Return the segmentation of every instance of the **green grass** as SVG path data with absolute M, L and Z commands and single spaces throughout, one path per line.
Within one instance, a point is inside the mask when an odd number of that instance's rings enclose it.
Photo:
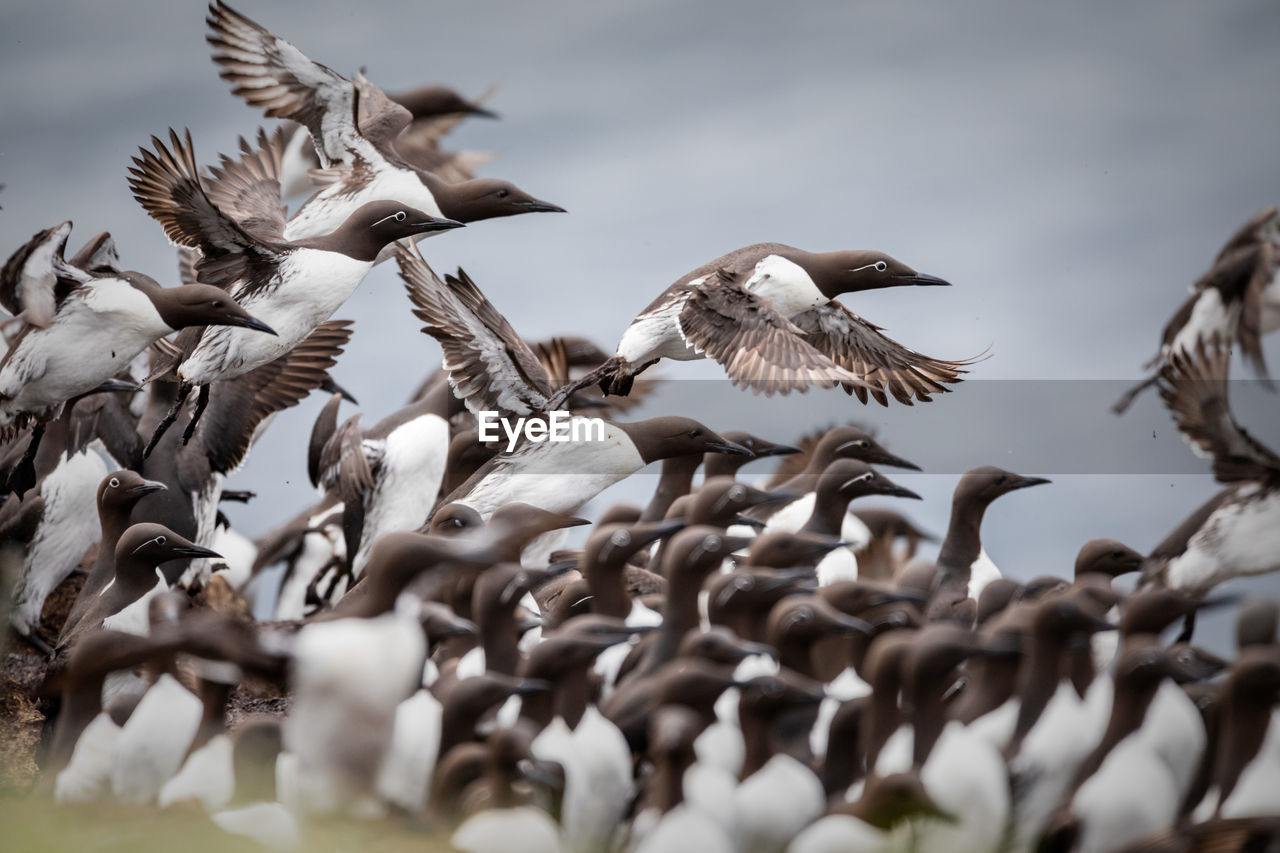
M 198 808 L 160 809 L 111 803 L 83 805 L 59 804 L 35 797 L 1 794 L 0 805 L 0 848 L 15 853 L 115 853 L 173 853 L 238 853 L 243 850 L 258 853 L 264 849 L 250 841 L 229 836 L 216 828 Z M 358 822 L 333 819 L 309 823 L 303 832 L 303 850 L 342 853 L 441 853 L 450 849 L 444 841 L 396 820 Z

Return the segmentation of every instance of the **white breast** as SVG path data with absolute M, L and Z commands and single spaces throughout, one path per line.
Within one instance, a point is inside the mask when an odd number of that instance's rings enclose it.
M 789 318 L 830 301 L 819 289 L 807 272 L 800 266 L 791 261 L 776 255 L 770 255 L 757 263 L 753 274 L 744 285 L 745 289 L 769 301 L 774 309 L 784 316 Z
M 1274 710 L 1271 716 L 1263 742 L 1255 757 L 1245 768 L 1231 794 L 1223 804 L 1220 816 L 1228 818 L 1260 816 L 1274 816 L 1276 812 L 1276 793 L 1280 788 L 1280 710 Z
M 412 814 L 418 813 L 425 803 L 437 759 L 441 732 L 442 705 L 428 690 L 420 690 L 397 707 L 391 744 L 379 773 L 378 790 L 381 796 Z
M 112 766 L 112 789 L 116 798 L 124 802 L 142 804 L 154 801 L 163 784 L 178 771 L 189 746 L 197 731 L 203 708 L 201 701 L 169 675 L 165 674 L 160 677 L 138 704 L 122 731 L 117 742 Z
M 518 848 L 526 853 L 562 853 L 557 824 L 545 811 L 529 806 L 507 809 L 489 809 L 471 816 L 455 831 L 450 840 L 451 846 L 465 853 L 506 853 L 513 849 L 513 839 L 518 839 Z
M 826 801 L 822 784 L 814 773 L 795 759 L 783 753 L 773 756 L 761 769 L 742 782 L 733 794 L 736 846 L 741 853 L 776 853 L 783 850 L 791 839 L 825 811 Z
M 1168 767 L 1137 738 L 1131 736 L 1120 743 L 1110 752 L 1096 773 L 1082 784 L 1071 803 L 1071 809 L 1083 825 L 1078 849 L 1092 853 L 1108 853 L 1122 849 L 1143 836 L 1171 827 L 1177 815 L 1180 799 Z
M 632 365 L 639 365 L 656 358 L 667 358 L 675 360 L 695 360 L 702 357 L 697 351 L 687 345 L 679 330 L 677 320 L 686 297 L 681 295 L 653 310 L 637 316 L 623 333 L 616 351 L 617 357 Z M 700 279 L 690 283 L 696 286 Z
M 69 764 L 57 775 L 55 787 L 55 798 L 57 802 L 89 802 L 105 798 L 110 792 L 112 758 L 121 729 L 106 712 L 100 712 L 81 733 L 76 743 Z
M 178 773 L 168 780 L 159 792 L 158 804 L 162 809 L 177 803 L 196 801 L 208 812 L 216 811 L 226 806 L 234 796 L 235 782 L 233 766 L 233 745 L 229 736 L 224 733 L 215 736 L 189 756 Z
M 1169 563 L 1165 581 L 1171 588 L 1200 592 L 1233 577 L 1263 574 L 1280 569 L 1280 490 L 1262 492 L 1261 487 L 1252 485 L 1239 489 L 1235 498 L 1216 509 L 1189 541 L 1185 552 Z
M 150 627 L 149 612 L 150 601 L 167 590 L 168 586 L 161 571 L 156 568 L 157 583 L 141 597 L 118 612 L 104 619 L 102 625 L 103 629 L 115 630 L 142 636 L 148 636 Z M 101 593 L 106 593 L 110 586 Z
M 1224 304 L 1218 289 L 1208 288 L 1200 294 L 1193 307 L 1190 317 L 1174 337 L 1166 351 L 1179 352 L 1194 352 L 1200 340 L 1207 341 L 1216 334 L 1229 342 L 1235 339 L 1234 331 L 1238 320 L 1240 308 L 1238 304 L 1229 307 Z
M 976 601 L 987 584 L 1002 577 L 1001 573 L 994 563 L 982 548 L 979 555 L 970 567 L 970 578 L 967 590 L 967 595 Z

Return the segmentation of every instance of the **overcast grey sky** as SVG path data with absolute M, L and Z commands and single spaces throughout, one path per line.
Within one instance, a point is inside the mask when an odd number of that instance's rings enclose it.
M 954 395 L 921 409 L 864 408 L 838 392 L 817 392 L 782 403 L 672 381 L 643 413 L 695 412 L 717 429 L 747 426 L 783 441 L 826 422 L 855 417 L 880 427 L 887 444 L 938 473 L 902 479 L 927 499 L 905 508 L 927 528 L 944 530 L 957 471 L 984 463 L 1055 477 L 1054 485 L 1010 496 L 993 507 L 985 530 L 987 549 L 1008 574 L 1068 573 L 1078 545 L 1091 536 L 1115 536 L 1144 551 L 1215 490 L 1201 463 L 1163 451 L 1150 457 L 1141 442 L 1172 427 L 1153 396 L 1120 421 L 1104 410 L 1121 386 L 1040 384 L 1048 380 L 1131 379 L 1154 350 L 1161 326 L 1228 234 L 1253 212 L 1280 199 L 1279 6 L 1272 2 L 763 2 L 321 2 L 241 0 L 237 8 L 339 72 L 360 68 L 388 90 L 441 81 L 473 95 L 496 83 L 500 122 L 471 121 L 448 140 L 454 146 L 495 151 L 483 174 L 505 177 L 571 211 L 481 223 L 423 244 L 437 269 L 463 265 L 520 332 L 531 338 L 577 330 L 611 348 L 630 317 L 683 272 L 740 245 L 772 239 L 811 249 L 878 248 L 955 283 L 953 289 L 901 289 L 857 295 L 846 302 L 908 345 L 944 358 L 993 351 Z M 170 127 L 191 127 L 204 163 L 263 121 L 218 79 L 204 43 L 203 5 L 196 2 L 106 3 L 82 1 L 0 8 L 0 105 L 0 245 L 8 252 L 38 229 L 71 218 L 80 240 L 107 228 L 116 235 L 125 264 L 176 284 L 172 249 L 126 191 L 125 167 L 139 145 Z M 337 316 L 356 320 L 356 335 L 335 375 L 360 398 L 367 424 L 395 409 L 440 353 L 417 329 L 391 265 L 383 266 Z M 305 435 L 321 399 L 283 415 L 229 486 L 259 491 L 257 503 L 228 512 L 245 533 L 258 534 L 310 501 L 304 459 Z M 1276 397 L 1261 394 L 1249 407 L 1248 426 L 1274 439 Z M 654 480 L 640 476 L 605 496 L 643 501 Z M 716 377 L 710 364 L 666 366 L 670 379 Z

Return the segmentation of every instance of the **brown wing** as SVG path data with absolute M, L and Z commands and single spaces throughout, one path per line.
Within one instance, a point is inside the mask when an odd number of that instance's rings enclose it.
M 355 414 L 348 418 L 334 433 L 321 452 L 319 471 L 319 483 L 326 493 L 335 493 L 343 503 L 350 506 L 360 504 L 365 494 L 374 487 L 373 468 L 366 453 L 363 432 L 360 427 L 361 415 Z
M 337 415 L 344 397 L 335 393 L 325 405 L 314 422 L 308 445 L 308 476 L 313 487 L 319 487 L 323 464 L 323 451 L 337 431 Z
M 213 61 L 222 68 L 220 76 L 232 84 L 232 92 L 252 106 L 261 108 L 268 117 L 288 119 L 308 127 L 323 167 L 347 161 L 350 152 L 362 145 L 356 125 L 359 97 L 354 83 L 327 67 L 312 61 L 290 43 L 275 36 L 254 22 L 231 9 L 219 0 L 210 5 L 206 22 L 210 30 L 207 41 L 213 48 Z
M 811 385 L 828 388 L 840 383 L 863 384 L 861 379 L 837 365 L 807 342 L 798 328 L 764 301 L 735 284 L 725 275 L 718 284 L 693 288 L 677 317 L 678 329 L 687 344 L 723 366 L 733 385 L 767 395 L 807 389 Z
M 904 405 L 912 405 L 914 398 L 928 403 L 932 394 L 948 392 L 945 385 L 960 382 L 960 376 L 974 360 L 948 361 L 931 358 L 906 347 L 883 335 L 881 329 L 850 311 L 838 302 L 832 302 L 800 314 L 792 320 L 803 332 L 806 340 L 835 363 L 867 381 L 867 388 L 844 385 L 846 392 L 856 393 L 861 402 L 866 402 L 868 393 L 882 405 L 887 405 L 889 394 Z
M 1280 457 L 1252 437 L 1234 421 L 1229 405 L 1227 383 L 1231 350 L 1215 337 L 1208 345 L 1200 340 L 1194 355 L 1182 352 L 1173 353 L 1169 363 L 1161 371 L 1158 386 L 1161 394 L 1183 436 L 1198 454 L 1212 456 L 1214 477 L 1222 483 L 1280 478 Z
M 829 428 L 821 428 L 812 431 L 803 436 L 795 446 L 799 449 L 800 453 L 783 456 L 777 467 L 766 483 L 765 488 L 770 490 L 785 483 L 805 470 L 818 444 L 826 434 Z
M 444 356 L 444 366 L 455 394 L 474 413 L 487 410 L 522 416 L 545 411 L 552 387 L 547 372 L 533 352 L 462 270 L 442 282 L 416 250 L 397 245 L 396 258 L 416 317 L 426 323 L 422 330 L 440 342 Z
M 1259 212 L 1239 228 L 1227 241 L 1220 250 L 1215 262 L 1219 261 L 1235 251 L 1258 241 L 1262 238 L 1262 230 L 1280 215 L 1280 210 L 1274 205 Z
M 122 271 L 119 265 L 118 251 L 110 233 L 102 232 L 87 242 L 69 261 L 70 265 L 97 275 L 116 275 Z
M 242 137 L 239 141 L 241 153 L 239 159 L 220 154 L 220 165 L 209 169 L 212 178 L 208 188 L 208 196 L 215 206 L 238 223 L 246 232 L 265 239 L 282 242 L 287 210 L 281 200 L 280 179 L 282 156 L 287 141 L 285 126 L 280 126 L 270 137 L 260 128 L 256 140 L 256 147 Z
M 409 151 L 421 151 L 438 150 L 439 141 L 470 115 L 463 111 L 454 113 L 438 114 L 416 119 L 396 138 L 396 146 L 409 159 Z M 497 85 L 493 85 L 472 102 L 477 106 L 484 105 L 497 91 Z
M 202 256 L 195 264 L 200 281 L 230 290 L 234 287 L 238 297 L 269 285 L 283 248 L 267 239 L 251 236 L 234 220 L 225 214 L 211 201 L 202 184 L 189 130 L 180 138 L 175 130 L 169 130 L 171 153 L 157 137 L 150 137 L 154 152 L 144 148 L 129 169 L 129 186 L 138 202 L 164 229 L 165 234 L 174 244 L 198 250 Z
M 273 414 L 296 405 L 327 379 L 327 371 L 333 367 L 351 335 L 351 321 L 323 322 L 303 341 L 284 356 L 234 379 L 216 383 L 213 387 L 208 408 L 200 423 L 197 435 L 208 457 L 211 470 L 228 474 L 242 463 L 262 423 Z

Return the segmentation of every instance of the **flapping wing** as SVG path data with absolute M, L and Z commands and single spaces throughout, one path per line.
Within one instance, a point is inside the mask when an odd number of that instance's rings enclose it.
M 885 336 L 880 328 L 853 313 L 838 302 L 831 302 L 798 315 L 793 320 L 802 331 L 806 340 L 835 363 L 867 381 L 867 387 L 844 385 L 846 392 L 855 393 L 861 402 L 866 402 L 868 394 L 882 405 L 888 405 L 888 394 L 905 405 L 913 405 L 913 398 L 929 402 L 932 394 L 948 392 L 945 385 L 960 382 L 960 376 L 973 360 L 947 361 L 931 358 L 908 348 Z
M 119 265 L 118 251 L 110 233 L 102 232 L 87 242 L 69 261 L 70 265 L 95 275 L 117 275 L 122 271 Z
M 212 178 L 208 188 L 208 196 L 217 208 L 240 224 L 246 232 L 265 239 L 281 242 L 286 222 L 286 209 L 281 199 L 280 175 L 283 152 L 287 142 L 285 126 L 281 126 L 269 136 L 260 128 L 256 140 L 256 147 L 242 137 L 239 141 L 241 156 L 235 159 L 220 154 L 220 165 L 209 169 Z
M 1215 262 L 1220 261 L 1237 250 L 1263 239 L 1263 231 L 1268 225 L 1272 225 L 1280 214 L 1280 209 L 1273 206 L 1261 211 L 1241 226 L 1228 240 L 1220 250 Z
M 373 468 L 366 453 L 366 444 L 360 424 L 361 415 L 356 414 L 348 418 L 334 433 L 324 447 L 320 455 L 319 483 L 326 493 L 336 493 L 340 500 L 347 505 L 360 504 L 364 495 L 374 487 Z
M 444 355 L 444 366 L 455 394 L 471 412 L 498 411 L 506 415 L 524 416 L 544 411 L 551 393 L 551 384 L 546 370 L 533 352 L 462 270 L 442 282 L 416 250 L 397 245 L 396 256 L 415 315 L 426 324 L 422 330 L 440 342 Z
M 1268 375 L 1261 343 L 1264 293 L 1276 269 L 1278 261 L 1276 248 L 1270 241 L 1253 241 L 1221 254 L 1213 267 L 1196 282 L 1193 288 L 1196 295 L 1211 289 L 1218 290 L 1224 303 L 1239 301 L 1242 306 L 1236 333 L 1244 356 L 1262 377 Z M 1187 324 L 1198 298 L 1193 295 L 1165 329 L 1164 342 L 1168 346 Z
M 712 358 L 725 369 L 733 385 L 767 395 L 807 389 L 810 385 L 828 388 L 840 383 L 863 384 L 862 380 L 834 363 L 805 340 L 800 330 L 763 300 L 733 283 L 730 274 L 721 274 L 719 283 L 694 288 L 684 303 L 677 320 L 679 331 L 688 345 Z
M 64 222 L 56 226 L 40 231 L 10 256 L 0 271 L 0 304 L 11 314 L 34 326 L 45 327 L 50 323 L 58 307 L 68 294 L 89 277 L 68 265 L 63 259 L 66 241 L 72 228 L 71 222 Z
M 217 0 L 210 7 L 206 22 L 210 30 L 207 40 L 213 49 L 213 61 L 222 68 L 220 76 L 232 84 L 232 92 L 252 106 L 263 109 L 265 116 L 292 120 L 308 127 L 323 167 L 346 161 L 351 150 L 359 146 L 356 122 L 358 97 L 354 83 L 331 69 L 309 59 L 297 48 Z
M 200 178 L 189 131 L 182 138 L 170 129 L 172 152 L 156 137 L 152 137 L 153 151 L 143 148 L 130 169 L 129 183 L 136 199 L 150 215 L 160 223 L 172 243 L 198 250 L 202 256 L 195 266 L 201 282 L 229 289 L 238 284 L 251 290 L 265 285 L 273 278 L 271 273 L 281 248 L 268 238 L 252 236 L 238 223 L 217 207 L 206 192 Z
M 227 474 L 238 468 L 243 461 L 262 424 L 272 415 L 297 404 L 327 379 L 327 372 L 336 362 L 352 333 L 351 320 L 323 322 L 303 341 L 282 357 L 234 379 L 215 383 L 208 408 L 201 421 L 196 436 L 208 457 L 211 470 Z
M 1184 438 L 1200 456 L 1212 456 L 1214 477 L 1221 482 L 1280 478 L 1280 456 L 1253 438 L 1235 422 L 1229 407 L 1227 383 L 1231 350 L 1216 337 L 1207 344 L 1201 340 L 1194 354 L 1175 352 L 1160 373 L 1158 389 Z

